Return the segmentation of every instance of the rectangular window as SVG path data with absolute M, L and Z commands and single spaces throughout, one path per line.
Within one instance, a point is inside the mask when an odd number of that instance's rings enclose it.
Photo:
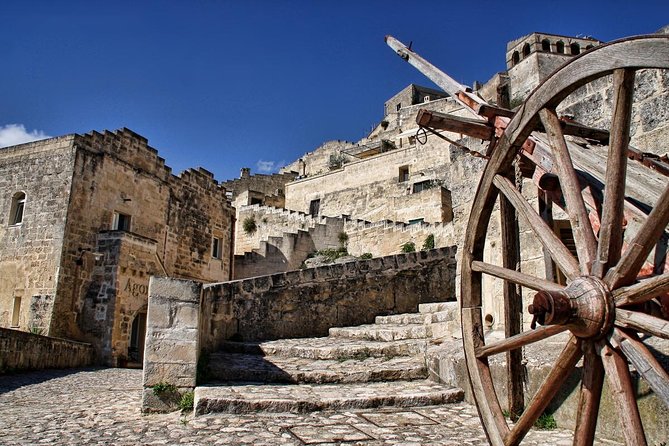
M 430 189 L 433 185 L 432 180 L 425 180 L 427 181 L 423 181 L 415 183 L 414 182 L 413 189 L 413 193 L 418 193 L 424 190 Z
M 222 241 L 220 238 L 214 237 L 212 241 L 212 258 L 217 259 L 221 259 L 222 251 Z
M 20 321 L 21 299 L 21 297 L 15 295 L 13 305 L 13 310 L 11 323 L 11 327 L 19 327 Z
M 420 224 L 424 223 L 424 218 L 417 218 L 415 219 L 410 219 L 408 222 L 409 225 Z
M 114 212 L 112 227 L 112 230 L 126 231 L 130 231 L 130 227 L 131 215 L 123 214 L 118 212 Z
M 23 222 L 23 218 L 26 198 L 25 193 L 21 192 L 17 192 L 13 197 L 10 212 L 9 225 L 18 225 Z
M 403 166 L 399 168 L 399 182 L 405 182 L 409 180 L 409 166 Z
M 313 216 L 317 216 L 319 215 L 320 207 L 320 199 L 316 200 L 312 200 L 310 203 L 309 212 L 309 214 Z

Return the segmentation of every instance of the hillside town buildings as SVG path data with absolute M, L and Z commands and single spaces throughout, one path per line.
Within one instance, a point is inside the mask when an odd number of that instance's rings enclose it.
M 384 103 L 383 117 L 366 138 L 356 142 L 328 141 L 272 175 L 253 175 L 243 167 L 239 178 L 219 183 L 205 169 L 189 170 L 176 177 L 144 138 L 127 129 L 66 136 L 0 149 L 0 326 L 94 343 L 100 359 L 115 366 L 141 360 L 149 277 L 154 275 L 193 279 L 210 283 L 296 270 L 317 251 L 345 248 L 349 255 L 378 257 L 398 253 L 407 248 L 459 246 L 462 242 L 471 204 L 485 161 L 481 156 L 487 146 L 479 140 L 448 132 L 430 134 L 415 123 L 419 109 L 466 116 L 466 111 L 446 93 L 411 84 Z M 564 61 L 601 43 L 594 39 L 532 33 L 507 44 L 506 69 L 474 89 L 491 104 L 512 108 Z M 562 113 L 589 126 L 606 125 L 608 117 L 601 112 L 612 100 L 607 82 L 601 82 L 597 88 L 574 92 Z M 669 80 L 659 74 L 638 77 L 640 116 L 663 112 L 669 92 Z M 668 120 L 650 119 L 633 123 L 632 140 L 643 151 L 663 155 L 669 132 Z M 545 268 L 543 252 L 536 242 L 528 241 L 523 247 L 525 267 L 536 270 Z M 502 327 L 501 309 L 489 303 L 490 328 Z M 554 228 L 563 237 L 570 237 L 557 214 Z M 528 193 L 528 200 L 537 203 L 540 197 Z

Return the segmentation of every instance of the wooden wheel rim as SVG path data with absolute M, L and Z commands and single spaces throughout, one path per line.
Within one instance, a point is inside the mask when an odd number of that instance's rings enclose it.
M 648 68 L 669 69 L 669 36 L 642 36 L 623 40 L 598 47 L 571 60 L 532 92 L 525 102 L 516 112 L 499 141 L 482 175 L 472 206 L 464 242 L 461 275 L 461 308 L 463 339 L 467 367 L 479 413 L 489 440 L 494 445 L 518 444 L 525 434 L 511 435 L 495 393 L 488 390 L 495 388 L 488 363 L 487 357 L 477 358 L 476 351 L 484 346 L 481 285 L 482 273 L 474 269 L 474 262 L 481 262 L 490 218 L 500 190 L 494 183 L 496 176 L 509 170 L 519 149 L 541 120 L 540 112 L 545 109 L 553 109 L 572 92 L 583 85 L 621 69 L 641 69 Z M 565 356 L 575 364 L 581 357 L 581 341 L 573 336 L 570 342 L 574 347 L 567 346 Z M 592 362 L 593 356 L 586 356 L 586 362 L 591 369 L 601 367 L 601 362 Z M 621 366 L 619 362 L 612 361 L 607 367 Z M 605 334 L 610 335 L 613 328 L 607 325 Z

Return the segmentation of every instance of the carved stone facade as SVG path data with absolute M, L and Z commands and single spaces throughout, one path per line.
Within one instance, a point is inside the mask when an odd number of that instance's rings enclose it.
M 235 214 L 223 189 L 205 169 L 189 170 L 176 177 L 144 138 L 127 129 L 117 131 L 66 136 L 0 149 L 0 315 L 0 326 L 93 343 L 100 361 L 115 364 L 141 360 L 150 276 L 169 276 L 213 282 L 228 280 L 232 275 L 232 239 Z

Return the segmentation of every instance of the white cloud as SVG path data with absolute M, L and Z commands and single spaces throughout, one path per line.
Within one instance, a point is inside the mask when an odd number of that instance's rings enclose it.
M 0 126 L 0 147 L 5 147 L 30 142 L 37 140 L 49 138 L 49 136 L 40 130 L 27 131 L 23 124 L 8 124 L 4 126 Z
M 276 171 L 285 164 L 285 161 L 278 161 L 280 162 L 260 160 L 256 164 L 256 168 L 259 173 L 263 173 L 265 174 L 278 172 Z

